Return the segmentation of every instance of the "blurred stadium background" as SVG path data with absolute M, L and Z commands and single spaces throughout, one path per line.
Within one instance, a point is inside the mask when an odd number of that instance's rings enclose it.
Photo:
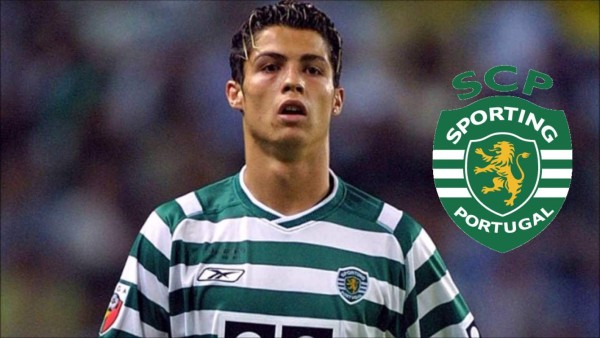
M 411 213 L 425 226 L 440 249 L 485 336 L 577 337 L 599 335 L 599 2 L 314 2 L 334 19 L 345 43 L 342 81 L 347 97 L 342 116 L 332 122 L 332 168 L 343 178 Z M 229 78 L 228 50 L 231 37 L 252 8 L 267 2 L 170 1 L 166 2 L 1 1 L 1 336 L 87 337 L 96 335 L 134 237 L 154 206 L 240 170 L 243 160 L 240 115 L 227 106 L 223 86 Z M 544 107 L 564 110 L 570 123 L 574 152 L 574 174 L 568 199 L 555 221 L 540 235 L 522 247 L 505 254 L 497 254 L 470 239 L 450 221 L 436 195 L 431 168 L 432 142 L 439 111 L 462 106 L 450 84 L 454 75 L 473 69 L 481 80 L 484 71 L 500 63 L 518 66 L 520 85 L 529 67 L 550 75 L 555 81 L 552 90 L 533 92 L 532 101 Z

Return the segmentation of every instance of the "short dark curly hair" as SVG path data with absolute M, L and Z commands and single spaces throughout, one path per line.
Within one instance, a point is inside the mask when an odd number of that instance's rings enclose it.
M 284 0 L 276 4 L 256 8 L 251 14 L 248 20 L 243 24 L 238 32 L 232 37 L 232 41 L 229 59 L 232 79 L 241 84 L 244 78 L 243 67 L 247 60 L 254 42 L 255 35 L 262 30 L 270 26 L 280 25 L 294 28 L 315 30 L 323 37 L 330 47 L 329 56 L 334 71 L 333 78 L 334 87 L 339 88 L 342 65 L 342 39 L 329 17 L 310 3 L 300 3 L 293 0 Z

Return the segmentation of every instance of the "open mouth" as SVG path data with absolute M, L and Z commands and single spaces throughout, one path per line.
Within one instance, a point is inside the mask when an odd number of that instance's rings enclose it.
M 283 104 L 282 104 L 279 110 L 279 114 L 282 115 L 306 115 L 306 109 L 304 105 L 300 102 L 298 101 L 287 101 Z

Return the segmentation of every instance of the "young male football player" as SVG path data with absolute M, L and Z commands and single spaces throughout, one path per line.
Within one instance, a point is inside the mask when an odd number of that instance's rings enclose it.
M 346 183 L 329 169 L 329 132 L 331 119 L 341 114 L 345 93 L 340 84 L 342 57 L 341 38 L 328 17 L 311 4 L 286 2 L 257 8 L 233 37 L 230 59 L 232 78 L 226 85 L 226 96 L 232 108 L 241 111 L 245 146 L 245 166 L 235 175 L 180 197 L 159 207 L 151 214 L 134 243 L 101 330 L 103 337 L 259 337 L 264 338 L 335 337 L 478 336 L 472 316 L 433 243 L 422 227 L 406 213 L 369 195 Z

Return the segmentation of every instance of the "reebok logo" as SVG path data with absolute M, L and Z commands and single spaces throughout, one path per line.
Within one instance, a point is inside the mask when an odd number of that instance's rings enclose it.
M 209 267 L 202 270 L 198 276 L 196 280 L 200 282 L 207 281 L 213 281 L 228 282 L 232 283 L 238 281 L 245 271 L 241 269 L 218 268 L 214 267 Z

